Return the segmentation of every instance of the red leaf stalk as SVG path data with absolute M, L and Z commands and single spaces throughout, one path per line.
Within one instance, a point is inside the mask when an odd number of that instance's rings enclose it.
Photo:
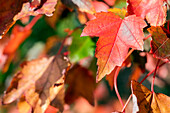
M 28 30 L 32 29 L 32 28 L 35 24 L 42 16 L 43 15 L 38 15 L 36 16 L 35 16 L 29 24 L 24 27 L 24 30 Z
M 122 67 L 118 67 L 115 73 L 114 80 L 114 86 L 116 94 L 123 108 L 124 105 L 119 93 L 117 86 L 117 79 L 119 72 L 121 68 Z
M 160 61 L 160 59 L 159 59 L 156 65 L 156 67 L 154 71 L 153 80 L 152 81 L 151 88 L 152 94 L 154 91 L 154 84 L 156 73 L 156 72 L 158 69 L 158 65 Z
M 153 70 L 146 75 L 142 80 L 140 83 L 140 84 L 144 83 L 142 82 L 145 81 L 147 77 L 151 75 L 155 70 L 156 69 Z M 165 62 L 159 65 L 157 68 L 158 69 L 168 62 L 169 61 Z
M 132 99 L 132 94 L 131 94 L 125 104 L 121 112 L 125 112 L 125 109 L 130 101 L 131 97 Z

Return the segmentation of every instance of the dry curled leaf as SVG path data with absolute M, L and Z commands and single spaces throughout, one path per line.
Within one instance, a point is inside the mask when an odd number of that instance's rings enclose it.
M 68 66 L 68 61 L 61 56 L 60 55 L 58 56 L 53 56 L 49 58 L 43 58 L 31 61 L 26 63 L 23 67 L 21 71 L 16 74 L 12 81 L 10 86 L 7 90 L 3 98 L 3 104 L 8 104 L 12 102 L 21 97 L 22 94 L 26 95 L 25 96 L 26 101 L 30 104 L 34 111 L 34 113 L 40 113 L 44 112 L 50 103 L 56 96 L 60 90 L 61 90 L 64 85 L 63 84 L 59 86 L 54 86 L 55 83 L 64 83 L 64 77 L 63 75 L 66 70 L 65 70 Z
M 135 81 L 131 81 L 131 87 L 134 106 L 133 107 L 133 113 L 137 113 L 135 112 L 142 113 L 169 113 L 170 111 L 170 97 L 167 96 L 163 94 L 159 93 L 154 93 L 153 91 L 153 93 L 147 88 L 141 84 Z

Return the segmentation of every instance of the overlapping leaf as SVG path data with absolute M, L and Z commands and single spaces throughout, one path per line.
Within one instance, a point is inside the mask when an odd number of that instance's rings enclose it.
M 147 88 L 141 84 L 135 81 L 132 81 L 131 84 L 132 94 L 134 106 L 133 107 L 133 112 L 136 113 L 136 112 L 141 113 L 169 113 L 170 111 L 170 97 L 167 96 L 163 94 L 159 93 L 157 93 L 157 94 L 153 92 L 153 93 Z
M 146 16 L 147 21 L 153 26 L 160 26 L 164 24 L 166 20 L 166 6 L 164 4 L 164 0 L 130 0 L 126 1 L 128 2 L 128 13 L 130 14 L 134 14 L 143 18 L 145 18 Z
M 152 54 L 158 58 L 166 59 L 166 58 L 170 60 L 170 39 L 169 39 L 170 37 L 167 37 L 166 33 L 165 33 L 161 27 L 152 27 L 147 30 L 152 34 L 151 48 L 151 51 L 149 52 L 154 53 Z
M 95 10 L 94 9 L 93 4 L 92 6 L 91 0 L 72 0 L 72 2 L 78 6 L 81 11 L 86 12 L 93 14 Z
M 62 89 L 63 85 L 60 85 L 56 87 L 53 85 L 56 83 L 62 83 L 64 82 L 63 73 L 68 65 L 67 61 L 66 61 L 60 56 L 55 56 L 48 58 L 44 58 L 36 60 L 31 61 L 24 65 L 22 70 L 16 74 L 12 81 L 10 86 L 7 90 L 3 98 L 3 104 L 8 104 L 14 101 L 18 98 L 23 94 L 25 94 L 25 97 L 27 101 L 31 106 L 33 109 L 35 113 L 40 113 L 44 112 L 52 100 L 54 99 L 58 92 Z
M 66 103 L 71 104 L 79 97 L 83 97 L 88 100 L 89 103 L 93 105 L 94 105 L 94 97 L 93 93 L 95 88 L 95 81 L 92 75 L 92 73 L 85 68 L 84 68 L 79 65 L 75 65 L 72 69 L 69 70 L 66 76 L 65 82 L 68 86 L 68 87 L 66 91 L 65 100 Z
M 1 38 L 2 36 L 3 35 L 7 32 L 9 28 L 13 23 L 13 17 L 21 10 L 23 2 L 24 3 L 29 1 L 27 0 L 0 0 L 1 7 L 0 8 L 0 14 L 1 12 L 0 17 L 0 34 Z
M 94 36 L 98 36 L 100 37 L 97 43 L 96 53 L 95 54 L 98 59 L 97 63 L 99 67 L 98 68 L 98 72 L 97 81 L 101 80 L 105 75 L 110 73 L 115 67 L 116 66 L 121 66 L 128 52 L 129 47 L 130 48 L 135 48 L 133 49 L 143 50 L 143 39 L 144 37 L 142 29 L 146 26 L 146 23 L 141 18 L 134 15 L 129 16 L 122 19 L 118 16 L 111 12 L 104 12 L 100 13 L 96 13 L 96 19 L 90 21 L 86 24 L 87 26 L 85 27 L 81 36 L 88 36 L 86 35 Z
M 57 0 L 40 0 L 41 4 L 38 3 L 40 2 L 35 2 L 34 4 L 30 4 L 33 2 L 30 3 L 29 0 L 1 0 L 0 3 L 1 5 L 0 10 L 1 14 L 0 19 L 0 38 L 2 38 L 2 37 L 9 29 L 15 22 L 17 20 L 23 17 L 31 15 L 35 16 L 39 14 L 46 14 L 47 16 L 51 16 L 55 9 L 55 5 L 57 4 Z

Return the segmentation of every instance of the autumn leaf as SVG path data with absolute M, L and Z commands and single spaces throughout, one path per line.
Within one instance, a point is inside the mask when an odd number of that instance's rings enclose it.
M 86 35 L 94 36 L 98 36 L 100 37 L 97 43 L 97 46 L 95 55 L 98 59 L 97 63 L 98 67 L 98 72 L 97 81 L 101 80 L 105 75 L 111 73 L 111 72 L 115 67 L 116 66 L 121 66 L 128 52 L 129 47 L 130 48 L 135 48 L 133 49 L 143 50 L 143 41 L 144 35 L 142 30 L 146 25 L 146 23 L 140 17 L 136 17 L 135 15 L 128 16 L 123 19 L 111 12 L 104 12 L 100 13 L 96 13 L 96 19 L 90 21 L 86 24 L 87 26 L 85 27 L 81 36 L 88 36 Z
M 113 6 L 116 0 L 104 0 L 108 5 Z
M 166 20 L 166 12 L 167 10 L 165 5 L 164 4 L 164 0 L 146 0 L 148 1 L 144 0 L 129 0 L 127 1 L 128 5 L 128 8 L 127 6 L 128 12 L 130 15 L 135 14 L 137 16 L 139 16 L 143 18 L 143 19 L 146 18 L 147 20 L 151 25 L 152 26 L 160 26 L 164 24 Z
M 1 7 L 0 8 L 1 15 L 0 16 L 0 39 L 2 38 L 2 34 L 3 36 L 14 23 L 13 22 L 13 17 L 21 10 L 23 2 L 24 3 L 29 1 L 27 0 L 0 0 Z
M 40 5 L 42 5 L 41 8 L 37 9 L 36 8 L 38 7 L 32 7 L 31 3 L 28 2 L 23 4 L 21 11 L 16 15 L 15 14 L 14 21 L 15 21 L 23 17 L 31 15 L 34 16 L 36 16 L 40 14 L 45 14 L 46 16 L 50 16 L 54 15 L 52 14 L 55 10 L 55 7 L 57 3 L 57 0 L 45 0 L 47 1 L 43 4 Z M 42 1 L 44 0 L 40 0 Z
M 64 75 L 63 77 L 64 72 L 68 65 L 68 63 L 67 61 L 63 59 L 63 57 L 59 55 L 60 56 L 53 56 L 49 58 L 43 58 L 31 61 L 26 63 L 23 67 L 21 71 L 16 74 L 12 81 L 10 86 L 7 90 L 3 98 L 3 104 L 8 104 L 14 101 L 19 98 L 23 94 L 25 95 L 25 99 L 34 110 L 35 113 L 40 113 L 44 112 L 50 103 L 55 97 L 62 88 L 63 88 L 64 84 L 61 85 L 56 87 L 53 85 L 56 83 L 64 83 Z
M 131 81 L 131 85 L 133 101 L 134 104 L 133 108 L 133 112 L 144 113 L 149 113 L 147 112 L 156 113 L 169 113 L 170 111 L 170 97 L 167 96 L 163 94 L 159 93 L 157 93 L 157 94 L 153 92 L 153 93 L 147 88 L 141 84 L 135 81 Z
M 55 5 L 57 4 L 57 0 L 47 0 L 44 2 L 43 2 L 44 0 L 41 0 L 41 1 L 40 5 L 39 2 L 34 2 L 38 4 L 30 5 L 32 4 L 28 1 L 30 0 L 12 0 L 4 1 L 6 0 L 1 0 L 0 2 L 1 6 L 0 11 L 3 16 L 0 17 L 0 35 L 2 39 L 2 35 L 4 35 L 15 22 L 16 21 L 21 18 L 24 17 L 31 15 L 34 16 L 41 14 L 44 14 L 48 16 L 52 16 L 52 14 L 55 10 Z M 40 6 L 41 4 L 41 7 L 37 7 Z
M 25 99 L 25 98 L 26 97 L 22 96 L 17 104 L 18 109 L 19 113 L 25 113 L 23 112 L 27 113 L 30 113 L 31 111 L 31 107 Z
M 109 6 L 103 2 L 96 1 L 92 1 L 92 3 L 96 12 L 108 12 Z M 96 18 L 94 14 L 87 13 L 87 18 L 88 16 L 89 20 L 95 19 Z
M 164 59 L 168 58 L 166 59 L 170 60 L 170 42 L 169 38 L 170 38 L 169 36 L 168 38 L 166 34 L 161 27 L 153 27 L 153 26 L 148 29 L 148 30 L 152 35 L 151 47 L 151 51 L 150 51 L 154 56 L 158 58 Z
M 69 104 L 71 104 L 79 97 L 83 97 L 88 100 L 89 103 L 93 105 L 94 105 L 94 99 L 93 92 L 95 88 L 95 81 L 93 77 L 91 72 L 90 72 L 85 68 L 84 68 L 79 65 L 75 65 L 72 69 L 69 70 L 66 76 L 65 80 L 65 84 L 69 85 L 68 86 L 67 90 L 66 88 L 65 102 Z
M 16 51 L 22 42 L 28 37 L 29 37 L 32 32 L 32 30 L 31 29 L 27 30 L 24 29 L 24 27 L 17 25 L 15 25 L 12 31 L 12 33 L 10 37 L 10 39 L 11 39 L 5 47 L 3 51 L 4 54 L 9 55 L 10 55 L 16 52 Z

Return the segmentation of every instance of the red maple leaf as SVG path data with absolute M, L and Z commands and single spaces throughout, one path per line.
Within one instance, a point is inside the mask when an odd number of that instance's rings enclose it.
M 164 4 L 164 0 L 130 0 L 126 1 L 128 2 L 128 13 L 130 14 L 134 14 L 143 18 L 143 20 L 146 16 L 147 21 L 153 26 L 160 26 L 164 24 L 166 20 L 166 10 L 167 10 L 165 5 Z
M 144 35 L 142 30 L 146 25 L 146 24 L 143 19 L 134 15 L 129 16 L 122 19 L 118 16 L 111 12 L 104 12 L 100 13 L 96 13 L 96 19 L 90 21 L 86 24 L 87 26 L 85 27 L 81 36 L 85 36 L 87 35 L 94 36 L 98 36 L 100 37 L 97 43 L 97 46 L 95 55 L 98 59 L 97 63 L 99 67 L 98 66 L 98 70 L 97 81 L 101 80 L 105 75 L 110 73 L 115 67 L 116 66 L 121 66 L 128 52 L 129 47 L 130 48 L 135 48 L 133 49 L 143 50 L 143 41 Z

